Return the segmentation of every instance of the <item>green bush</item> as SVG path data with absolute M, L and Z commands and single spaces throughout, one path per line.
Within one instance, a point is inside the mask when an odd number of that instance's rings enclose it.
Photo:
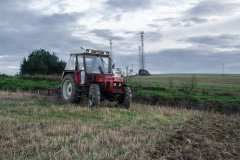
M 30 75 L 34 75 L 38 74 L 45 75 L 62 74 L 60 73 L 64 70 L 66 63 L 64 62 L 59 60 L 59 58 L 53 53 L 54 54 L 50 54 L 50 52 L 43 49 L 33 51 L 27 58 L 28 59 L 24 58 L 20 66 L 20 75 L 24 75 L 28 74 Z

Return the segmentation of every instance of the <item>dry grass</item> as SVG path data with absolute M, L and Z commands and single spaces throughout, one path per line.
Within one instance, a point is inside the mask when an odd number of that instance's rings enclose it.
M 157 106 L 153 107 L 138 104 L 134 104 L 129 110 L 114 107 L 111 103 L 104 103 L 101 108 L 90 110 L 85 107 L 80 107 L 79 105 L 65 104 L 43 100 L 37 96 L 25 93 L 20 93 L 0 92 L 0 159 L 147 159 L 152 157 L 146 153 L 154 148 L 158 142 L 171 134 L 174 130 L 175 125 L 183 124 L 187 121 L 196 117 L 201 118 L 208 117 L 213 114 L 207 114 L 202 112 L 183 109 L 170 108 Z

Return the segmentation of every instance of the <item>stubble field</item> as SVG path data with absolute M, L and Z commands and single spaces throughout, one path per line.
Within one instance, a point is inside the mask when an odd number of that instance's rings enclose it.
M 8 92 L 0 91 L 0 159 L 160 159 L 240 159 L 240 119 L 239 115 L 224 115 L 199 111 L 173 108 L 169 108 L 161 106 L 150 106 L 139 104 L 133 104 L 129 110 L 117 108 L 114 103 L 102 103 L 101 107 L 91 110 L 88 109 L 83 102 L 80 104 L 65 104 L 61 102 L 44 97 L 22 92 Z

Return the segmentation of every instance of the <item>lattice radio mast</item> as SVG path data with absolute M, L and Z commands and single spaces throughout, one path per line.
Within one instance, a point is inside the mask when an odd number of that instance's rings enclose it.
M 142 65 L 141 64 L 141 56 L 142 58 L 141 53 L 141 46 L 138 47 L 139 51 L 138 57 L 138 61 L 139 67 L 138 65 L 139 68 L 138 69 L 140 70 Z
M 145 66 L 145 61 L 144 48 L 144 32 L 142 32 L 144 31 L 140 32 L 141 38 L 141 68 L 139 69 L 145 70 L 146 64 Z

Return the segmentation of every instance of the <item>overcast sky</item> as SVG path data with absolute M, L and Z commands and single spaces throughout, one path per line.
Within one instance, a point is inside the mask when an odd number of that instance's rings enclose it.
M 88 0 L 1 0 L 0 5 L 0 73 L 13 74 L 17 73 L 23 57 L 27 57 L 32 50 L 43 48 L 51 52 L 55 52 L 62 60 L 67 61 L 70 52 L 80 51 L 80 47 L 109 50 L 109 39 L 113 39 L 113 46 L 114 60 L 117 66 L 128 65 L 134 65 L 136 70 L 138 67 L 138 47 L 140 43 L 139 31 L 145 31 L 146 68 L 152 73 L 221 73 L 222 65 L 225 64 L 225 73 L 240 73 L 240 0 L 167 0 Z

